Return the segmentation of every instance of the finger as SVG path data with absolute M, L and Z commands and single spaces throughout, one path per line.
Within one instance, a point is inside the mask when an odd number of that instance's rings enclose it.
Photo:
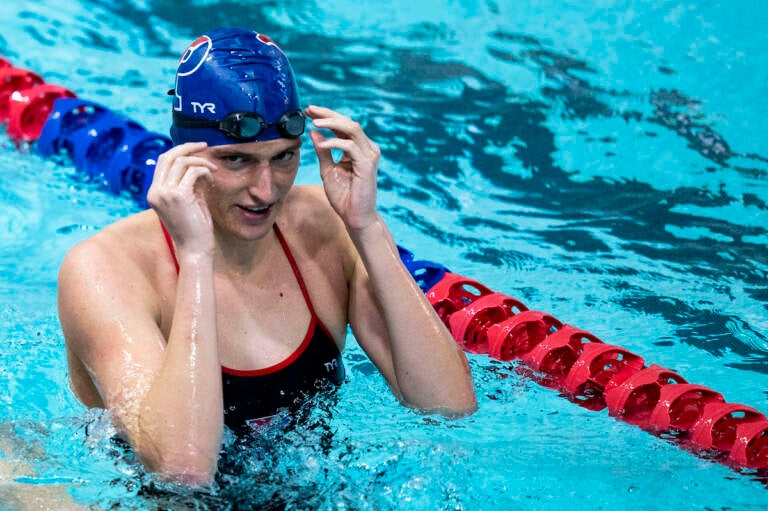
M 320 149 L 331 153 L 332 149 L 341 150 L 344 154 L 343 158 L 353 163 L 354 170 L 358 170 L 368 169 L 371 162 L 375 168 L 376 162 L 376 158 L 372 157 L 370 153 L 363 151 L 361 147 L 353 140 L 347 139 L 334 138 L 324 140 L 318 144 Z
M 165 153 L 172 155 L 174 157 L 185 155 L 190 155 L 197 152 L 201 151 L 207 147 L 207 142 L 203 141 L 198 142 L 189 142 L 175 146 Z
M 154 179 L 160 181 L 164 180 L 177 158 L 195 153 L 204 150 L 207 146 L 207 142 L 190 142 L 173 147 L 159 156 L 156 165 Z
M 325 129 L 329 129 L 334 132 L 337 136 L 341 136 L 354 139 L 364 147 L 369 147 L 374 144 L 365 134 L 360 124 L 348 117 L 328 108 L 311 105 L 304 112 L 312 119 L 314 127 Z
M 175 146 L 170 149 L 159 156 L 158 162 L 169 163 L 182 156 L 190 155 L 203 150 L 207 147 L 207 142 L 190 142 Z
M 318 128 L 328 129 L 338 133 L 351 134 L 358 132 L 362 133 L 362 129 L 361 126 L 350 118 L 339 114 L 336 114 L 332 116 L 320 117 L 313 119 L 313 125 Z
M 211 172 L 215 170 L 215 165 L 207 159 L 197 156 L 184 156 L 176 159 L 171 167 L 162 183 L 163 184 L 169 186 L 178 186 L 190 168 L 199 167 L 203 167 L 208 168 Z
M 313 130 L 310 133 L 310 138 L 313 144 L 314 149 L 318 159 L 319 165 L 321 169 L 334 166 L 335 164 L 330 147 L 326 148 L 323 146 L 327 141 L 323 135 L 317 131 Z
M 363 150 L 368 152 L 370 156 L 374 156 L 377 152 L 377 146 L 367 137 L 359 123 L 348 118 L 340 117 L 342 118 L 330 118 L 314 121 L 315 127 L 327 129 L 331 130 L 338 138 L 351 140 Z
M 203 166 L 192 166 L 187 168 L 179 184 L 165 188 L 166 191 L 172 191 L 175 193 L 164 193 L 163 187 L 153 183 L 148 192 L 147 198 L 150 205 L 155 209 L 175 203 L 181 200 L 183 201 L 185 197 L 190 199 L 195 197 L 195 185 L 199 182 L 201 178 L 210 182 L 213 180 L 210 168 Z
M 317 119 L 327 117 L 341 116 L 341 114 L 333 110 L 328 108 L 315 105 L 309 105 L 305 110 L 305 114 L 312 119 Z
M 211 170 L 207 167 L 195 166 L 193 167 L 189 167 L 181 180 L 179 184 L 179 188 L 184 191 L 190 191 L 194 193 L 194 188 L 196 184 L 201 178 L 210 182 L 212 182 Z

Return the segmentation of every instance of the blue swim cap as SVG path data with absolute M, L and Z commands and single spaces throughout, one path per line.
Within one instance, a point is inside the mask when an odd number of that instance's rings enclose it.
M 286 136 L 284 114 L 293 112 L 293 127 L 296 132 L 295 111 L 301 112 L 297 88 L 291 65 L 282 50 L 270 38 L 251 30 L 235 28 L 219 28 L 207 32 L 189 45 L 179 60 L 174 91 L 168 93 L 174 95 L 173 105 L 174 121 L 170 133 L 174 145 L 203 140 L 210 146 L 241 143 L 246 140 L 221 131 L 213 121 L 220 121 L 230 114 L 238 112 L 233 121 L 237 129 L 247 124 L 253 134 L 253 117 L 263 119 L 262 130 L 258 135 L 247 137 L 248 141 L 261 141 L 277 139 Z M 303 133 L 304 119 L 301 113 L 301 130 Z M 247 118 L 241 121 L 244 112 Z

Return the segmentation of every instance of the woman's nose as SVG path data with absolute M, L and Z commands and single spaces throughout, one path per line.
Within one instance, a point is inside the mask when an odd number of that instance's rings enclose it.
M 262 202 L 268 203 L 272 201 L 274 194 L 274 182 L 272 169 L 268 162 L 258 164 L 249 175 L 248 192 Z

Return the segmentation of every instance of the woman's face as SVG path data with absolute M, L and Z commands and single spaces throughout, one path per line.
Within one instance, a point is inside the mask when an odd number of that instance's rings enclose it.
M 284 139 L 209 147 L 199 154 L 217 165 L 211 182 L 204 184 L 204 194 L 215 227 L 244 239 L 258 239 L 270 232 L 283 200 L 293 185 L 299 168 L 301 139 Z

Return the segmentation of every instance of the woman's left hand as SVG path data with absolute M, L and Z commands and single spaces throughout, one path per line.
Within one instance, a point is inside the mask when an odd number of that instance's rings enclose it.
M 346 224 L 349 229 L 363 229 L 378 220 L 376 208 L 377 171 L 380 155 L 380 148 L 367 137 L 358 123 L 330 109 L 316 106 L 309 106 L 305 112 L 316 128 L 328 129 L 337 137 L 327 139 L 318 130 L 312 130 L 310 134 L 319 162 L 320 172 L 326 194 L 333 208 Z M 334 161 L 331 149 L 340 149 L 343 153 L 338 162 Z

